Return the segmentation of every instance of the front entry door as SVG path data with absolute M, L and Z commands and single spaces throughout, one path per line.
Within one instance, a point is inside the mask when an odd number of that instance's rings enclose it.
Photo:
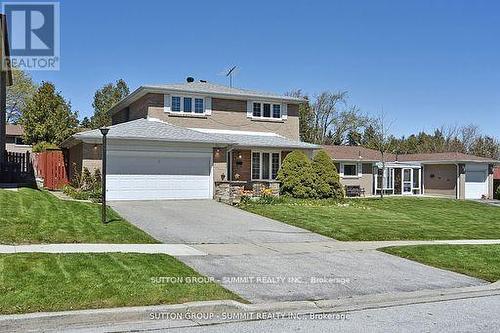
M 413 173 L 411 168 L 404 168 L 402 171 L 403 174 L 402 179 L 402 194 L 412 194 L 412 188 L 413 180 L 412 182 Z

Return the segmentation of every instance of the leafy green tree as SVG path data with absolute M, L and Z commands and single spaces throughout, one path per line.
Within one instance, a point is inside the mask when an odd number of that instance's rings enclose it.
M 120 79 L 115 84 L 111 83 L 106 84 L 95 92 L 94 99 L 92 105 L 94 109 L 94 114 L 91 118 L 90 127 L 94 129 L 102 127 L 111 125 L 111 118 L 108 112 L 111 108 L 114 105 L 122 99 L 129 94 L 129 88 L 127 84 L 124 80 Z
M 315 190 L 317 178 L 311 162 L 303 151 L 293 151 L 286 156 L 278 173 L 277 180 L 281 182 L 281 193 L 284 195 L 288 195 L 297 198 L 313 198 L 317 197 L 316 188 Z
M 474 155 L 492 158 L 497 159 L 500 155 L 500 145 L 499 141 L 494 139 L 493 137 L 487 136 L 482 136 L 482 135 L 475 139 L 475 140 L 472 144 L 470 153 Z
M 13 80 L 13 84 L 6 89 L 6 118 L 8 123 L 17 123 L 20 119 L 28 101 L 32 98 L 38 86 L 33 81 L 30 75 L 19 69 L 14 69 L 12 72 Z
M 56 91 L 54 84 L 47 82 L 42 82 L 42 86 L 38 87 L 32 98 L 27 103 L 25 109 L 20 120 L 25 132 L 24 139 L 27 144 L 36 144 L 40 142 L 45 142 L 51 144 L 59 144 L 75 132 L 78 124 L 77 113 L 71 111 L 71 104 L 65 100 L 60 93 Z
M 356 146 L 361 144 L 362 140 L 362 135 L 359 131 L 355 130 L 352 130 L 348 133 L 347 138 L 347 144 L 351 146 Z
M 86 129 L 91 128 L 91 122 L 89 118 L 88 117 L 84 117 L 80 122 L 79 126 Z
M 317 176 L 316 187 L 316 192 L 318 197 L 323 198 L 335 198 L 340 199 L 344 197 L 344 193 L 343 188 L 340 182 L 340 178 L 334 163 L 328 154 L 324 150 L 320 150 L 315 156 L 313 160 L 313 169 Z
M 361 142 L 364 147 L 372 149 L 377 149 L 376 136 L 375 129 L 373 125 L 368 125 L 364 130 L 362 137 L 362 141 Z

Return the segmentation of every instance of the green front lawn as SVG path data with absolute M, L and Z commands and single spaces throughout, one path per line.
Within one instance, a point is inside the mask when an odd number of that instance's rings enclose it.
M 241 206 L 242 209 L 340 240 L 347 241 L 376 240 L 423 240 L 446 239 L 500 239 L 500 208 L 475 202 L 435 198 L 413 197 L 387 197 L 382 200 L 378 198 L 367 198 L 346 200 L 343 204 L 327 200 L 305 200 L 283 199 L 281 203 L 271 204 L 263 204 L 251 202 Z
M 109 208 L 108 212 L 111 222 L 106 225 L 101 224 L 101 206 L 98 204 L 60 200 L 47 192 L 25 188 L 18 191 L 0 190 L 0 244 L 52 243 L 154 243 L 158 242 L 145 233 L 121 218 Z
M 492 282 L 500 280 L 500 245 L 421 245 L 413 246 L 391 247 L 380 249 L 381 251 L 423 263 L 432 266 L 461 273 L 483 279 Z
M 161 254 L 56 254 L 27 253 L 0 255 L 0 314 L 99 308 L 177 303 L 196 301 L 231 299 L 241 300 L 239 297 L 215 283 L 161 283 L 160 277 L 203 277 L 195 271 L 170 256 Z

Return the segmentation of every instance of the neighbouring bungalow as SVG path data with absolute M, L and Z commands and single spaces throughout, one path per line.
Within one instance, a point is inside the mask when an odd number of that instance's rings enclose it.
M 479 199 L 483 198 L 492 199 L 494 195 L 493 171 L 495 164 L 499 164 L 500 162 L 493 159 L 453 152 L 441 153 L 411 154 L 400 155 L 388 154 L 384 155 L 385 167 L 383 172 L 379 169 L 382 159 L 381 152 L 358 146 L 323 146 L 335 162 L 342 182 L 347 188 L 357 188 L 361 194 L 370 195 L 378 195 L 382 190 L 385 194 L 394 195 L 419 195 L 438 196 L 461 199 Z
M 27 151 L 31 152 L 32 148 L 31 145 L 26 145 L 23 138 L 24 134 L 24 130 L 21 125 L 17 125 L 7 124 L 6 127 L 6 151 L 9 152 L 22 153 L 26 153 Z

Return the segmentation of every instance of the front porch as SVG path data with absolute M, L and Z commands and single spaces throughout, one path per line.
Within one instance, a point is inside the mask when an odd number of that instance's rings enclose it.
M 214 166 L 214 198 L 215 200 L 232 204 L 238 203 L 242 195 L 255 196 L 260 196 L 265 189 L 269 189 L 268 193 L 274 196 L 279 196 L 280 183 L 276 179 L 279 170 L 282 162 L 286 156 L 291 150 L 267 148 L 214 148 L 213 156 Z
M 422 183 L 422 168 L 420 164 L 414 164 L 393 162 L 395 163 L 385 163 L 385 167 L 379 169 L 375 166 L 374 179 L 374 194 L 379 195 L 382 190 L 385 195 L 419 195 L 423 194 Z

